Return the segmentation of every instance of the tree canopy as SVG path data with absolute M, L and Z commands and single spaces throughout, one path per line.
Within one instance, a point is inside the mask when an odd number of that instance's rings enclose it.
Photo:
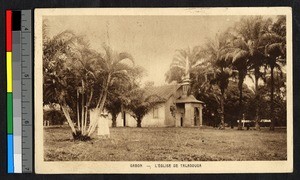
M 174 58 L 166 75 L 166 81 L 170 83 L 172 81 L 181 82 L 183 76 L 189 71 L 192 85 L 192 91 L 197 98 L 205 102 L 204 117 L 209 119 L 212 114 L 217 117 L 223 126 L 225 121 L 230 118 L 230 122 L 235 122 L 244 118 L 250 118 L 255 119 L 257 127 L 261 118 L 266 118 L 271 119 L 271 125 L 270 129 L 274 131 L 274 125 L 281 124 L 276 122 L 279 119 L 275 116 L 276 112 L 281 118 L 281 122 L 286 120 L 285 116 L 286 110 L 285 87 L 286 77 L 279 78 L 274 74 L 282 73 L 285 68 L 286 58 L 286 21 L 285 16 L 277 16 L 277 18 L 266 18 L 262 16 L 244 16 L 233 26 L 217 34 L 214 39 L 207 39 L 206 42 L 191 48 L 184 49 L 174 52 Z M 254 84 L 254 88 L 245 84 L 246 77 L 253 80 Z M 238 127 L 241 129 L 241 122 Z M 267 114 L 264 110 L 268 110 Z

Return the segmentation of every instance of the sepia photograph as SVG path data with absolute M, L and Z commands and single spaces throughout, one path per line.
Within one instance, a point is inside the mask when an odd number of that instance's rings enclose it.
M 292 50 L 291 8 L 162 8 L 50 9 L 35 9 L 35 163 L 36 173 L 194 173 L 293 172 Z

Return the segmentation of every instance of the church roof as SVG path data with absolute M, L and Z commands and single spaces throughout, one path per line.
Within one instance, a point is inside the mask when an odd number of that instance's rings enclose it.
M 157 86 L 149 87 L 145 88 L 147 94 L 150 95 L 156 95 L 163 99 L 162 103 L 163 102 L 164 102 L 168 100 L 171 96 L 171 95 L 175 94 L 177 90 L 180 86 L 181 85 L 165 85 L 161 86 Z
M 169 85 L 157 86 L 149 87 L 145 88 L 147 95 L 156 95 L 162 99 L 158 102 L 166 102 L 171 96 L 175 94 L 178 88 L 182 86 L 177 84 L 175 85 Z M 182 96 L 176 100 L 176 103 L 199 103 L 204 104 L 204 102 L 198 100 L 192 95 L 188 95 L 190 96 L 182 97 Z
M 188 95 L 190 96 L 182 97 L 178 98 L 176 101 L 176 103 L 199 103 L 204 104 L 204 102 L 198 100 L 192 95 Z

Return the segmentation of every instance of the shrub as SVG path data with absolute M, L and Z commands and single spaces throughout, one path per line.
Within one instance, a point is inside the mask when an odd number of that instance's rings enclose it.
M 50 125 L 63 125 L 63 124 L 65 120 L 65 118 L 62 112 L 58 110 L 51 110 L 47 111 L 44 111 L 44 121 L 49 121 L 50 123 Z

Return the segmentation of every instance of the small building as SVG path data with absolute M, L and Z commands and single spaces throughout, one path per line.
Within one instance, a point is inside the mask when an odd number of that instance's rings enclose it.
M 155 95 L 159 96 L 161 100 L 157 104 L 154 108 L 151 109 L 147 115 L 143 118 L 142 123 L 142 127 L 185 127 L 202 126 L 202 116 L 203 102 L 198 100 L 192 95 L 189 93 L 190 89 L 190 83 L 188 79 L 181 84 L 160 86 L 154 87 L 150 87 L 146 88 L 147 95 Z M 125 127 L 123 126 L 132 127 L 136 127 L 137 123 L 135 119 L 125 110 L 117 118 L 117 127 Z

